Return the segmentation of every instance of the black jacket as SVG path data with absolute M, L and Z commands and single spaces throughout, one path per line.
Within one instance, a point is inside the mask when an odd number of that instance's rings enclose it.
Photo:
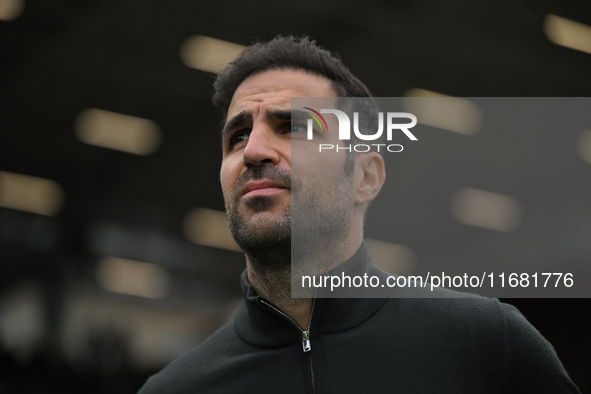
M 220 329 L 199 347 L 174 361 L 159 373 L 150 378 L 139 394 L 214 393 L 439 393 L 546 393 L 550 394 L 579 393 L 559 361 L 553 348 L 540 334 L 514 307 L 492 299 L 441 290 L 432 293 L 428 290 L 397 290 L 416 298 L 399 298 L 405 294 L 399 293 L 387 298 L 315 298 L 308 341 L 311 351 L 304 352 L 301 330 L 295 323 L 273 309 L 272 305 L 258 295 L 243 272 L 242 281 L 245 304 L 232 323 Z M 388 275 L 373 265 L 365 245 L 343 266 L 349 274 L 366 272 L 384 277 Z

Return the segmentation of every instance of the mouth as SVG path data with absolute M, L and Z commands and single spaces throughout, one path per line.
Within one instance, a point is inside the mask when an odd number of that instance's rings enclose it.
M 242 197 L 261 196 L 271 195 L 285 191 L 289 190 L 289 188 L 283 185 L 270 181 L 252 181 L 248 182 L 242 190 Z

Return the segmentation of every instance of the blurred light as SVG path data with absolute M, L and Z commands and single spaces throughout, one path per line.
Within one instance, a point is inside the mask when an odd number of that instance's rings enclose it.
M 369 239 L 366 239 L 370 254 L 376 265 L 389 273 L 399 275 L 406 275 L 414 273 L 416 270 L 416 255 L 409 247 L 402 245 Z
M 148 155 L 154 152 L 158 148 L 161 139 L 160 130 L 157 124 L 150 120 L 140 118 L 93 108 L 89 108 L 81 112 L 78 116 L 75 122 L 76 133 L 78 137 L 82 142 L 93 145 L 140 155 Z
M 189 306 L 156 302 L 140 303 L 118 297 L 106 297 L 92 293 L 83 287 L 75 288 L 69 287 L 63 297 L 59 328 L 61 350 L 70 363 L 92 362 L 95 367 L 100 366 L 101 371 L 113 371 L 121 369 L 121 364 L 113 361 L 120 361 L 119 356 L 115 359 L 102 357 L 89 359 L 94 356 L 88 349 L 89 341 L 98 338 L 117 338 L 124 341 L 129 364 L 138 369 L 159 369 L 190 349 L 195 347 L 217 329 L 227 313 L 227 306 L 216 303 L 215 308 L 211 308 L 211 300 L 207 302 L 207 309 L 201 305 L 201 300 L 188 300 Z
M 549 40 L 558 45 L 585 52 L 591 53 L 591 26 L 560 17 L 548 13 L 544 21 L 544 31 Z
M 60 211 L 64 203 L 64 193 L 59 184 L 51 180 L 13 173 L 0 171 L 0 206 L 49 216 L 54 216 Z
M 198 244 L 242 252 L 241 248 L 237 245 L 232 236 L 228 224 L 226 215 L 224 212 L 203 208 L 196 208 L 185 215 L 183 227 L 185 234 L 189 240 Z
M 591 164 L 591 130 L 585 130 L 579 137 L 577 143 L 577 149 L 580 156 L 583 160 L 590 164 Z
M 111 257 L 107 257 L 100 260 L 96 268 L 95 274 L 98 284 L 104 289 L 112 292 L 156 299 L 164 298 L 170 290 L 171 280 L 167 271 L 158 265 L 125 259 Z
M 0 341 L 6 349 L 16 354 L 17 356 L 27 352 L 32 352 L 35 346 L 43 337 L 45 326 L 43 316 L 43 300 L 40 289 L 36 285 L 26 283 L 10 290 L 7 288 L 0 301 Z
M 520 204 L 512 197 L 500 194 L 469 188 L 462 188 L 456 192 L 452 199 L 452 212 L 455 218 L 461 223 L 504 232 L 509 232 L 514 230 L 520 225 L 522 214 L 522 210 Z
M 24 0 L 0 0 L 0 20 L 9 21 L 17 18 L 22 12 L 24 10 L 25 2 Z
M 408 98 L 403 101 L 404 108 L 415 115 L 419 123 L 438 128 L 467 135 L 471 135 L 478 132 L 482 123 L 482 113 L 478 106 L 469 100 L 458 98 L 419 88 L 414 88 L 405 92 L 404 96 Z
M 405 97 L 442 97 L 449 98 L 454 96 L 452 96 L 441 93 L 420 88 L 411 88 L 406 91 L 403 95 Z
M 184 64 L 190 67 L 210 72 L 217 73 L 221 71 L 224 67 L 241 53 L 245 48 L 245 46 L 204 36 L 199 35 L 188 38 L 182 45 L 180 51 L 180 56 Z

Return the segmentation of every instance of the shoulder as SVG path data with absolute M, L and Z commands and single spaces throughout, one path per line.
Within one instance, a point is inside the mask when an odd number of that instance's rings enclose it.
M 401 289 L 393 292 L 387 304 L 390 310 L 405 314 L 412 320 L 417 319 L 442 323 L 447 322 L 456 325 L 462 322 L 470 322 L 472 327 L 476 322 L 480 328 L 498 331 L 503 331 L 503 321 L 506 315 L 512 318 L 517 318 L 520 313 L 510 305 L 501 302 L 495 298 L 487 298 L 474 294 L 439 288 L 430 289 L 417 287 Z
M 499 367 L 504 361 L 504 351 L 511 347 L 512 340 L 517 340 L 517 336 L 528 335 L 532 338 L 539 334 L 516 308 L 495 298 L 488 298 L 472 294 L 459 292 L 442 288 L 437 288 L 432 291 L 424 289 L 408 289 L 389 299 L 376 317 L 390 327 L 394 327 L 407 337 L 420 338 L 420 343 L 428 343 L 435 348 L 453 345 L 475 355 L 484 354 Z
M 233 356 L 241 353 L 240 348 L 245 345 L 236 334 L 233 324 L 229 324 L 221 328 L 199 346 L 173 361 L 162 370 L 148 379 L 138 394 L 165 393 L 183 393 L 192 392 L 197 388 L 204 387 L 208 384 L 206 380 L 215 371 L 224 370 L 223 364 L 231 361 Z
M 388 300 L 382 312 L 396 327 L 401 327 L 407 338 L 417 338 L 415 349 L 425 349 L 431 354 L 450 354 L 450 349 L 459 349 L 454 356 L 456 361 L 461 360 L 465 362 L 464 367 L 472 370 L 483 376 L 491 376 L 493 381 L 503 387 L 503 392 L 572 393 L 579 392 L 568 376 L 553 347 L 516 307 L 493 298 L 488 298 L 441 289 L 434 294 L 440 298 L 393 298 Z
M 515 307 L 502 303 L 504 322 L 504 364 L 507 375 L 506 384 L 516 391 L 525 392 L 572 393 L 579 393 L 578 389 L 570 379 L 558 357 L 553 346 L 545 339 L 539 331 L 530 324 L 527 320 Z
M 541 335 L 514 306 L 500 301 L 495 298 L 488 298 L 473 294 L 460 292 L 443 288 L 436 288 L 432 290 L 420 289 L 411 289 L 400 292 L 389 299 L 381 312 L 386 319 L 389 315 L 399 324 L 406 322 L 414 327 L 425 326 L 442 333 L 446 333 L 466 335 L 474 341 L 485 342 L 490 342 L 509 351 L 514 341 L 519 341 L 527 347 L 533 344 L 552 350 L 548 343 Z

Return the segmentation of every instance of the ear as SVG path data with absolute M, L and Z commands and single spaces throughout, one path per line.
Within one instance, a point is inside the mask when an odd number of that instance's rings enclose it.
M 385 165 L 382 156 L 376 152 L 369 152 L 356 155 L 356 168 L 355 172 L 357 188 L 355 198 L 355 204 L 363 204 L 368 203 L 376 197 L 385 181 Z

